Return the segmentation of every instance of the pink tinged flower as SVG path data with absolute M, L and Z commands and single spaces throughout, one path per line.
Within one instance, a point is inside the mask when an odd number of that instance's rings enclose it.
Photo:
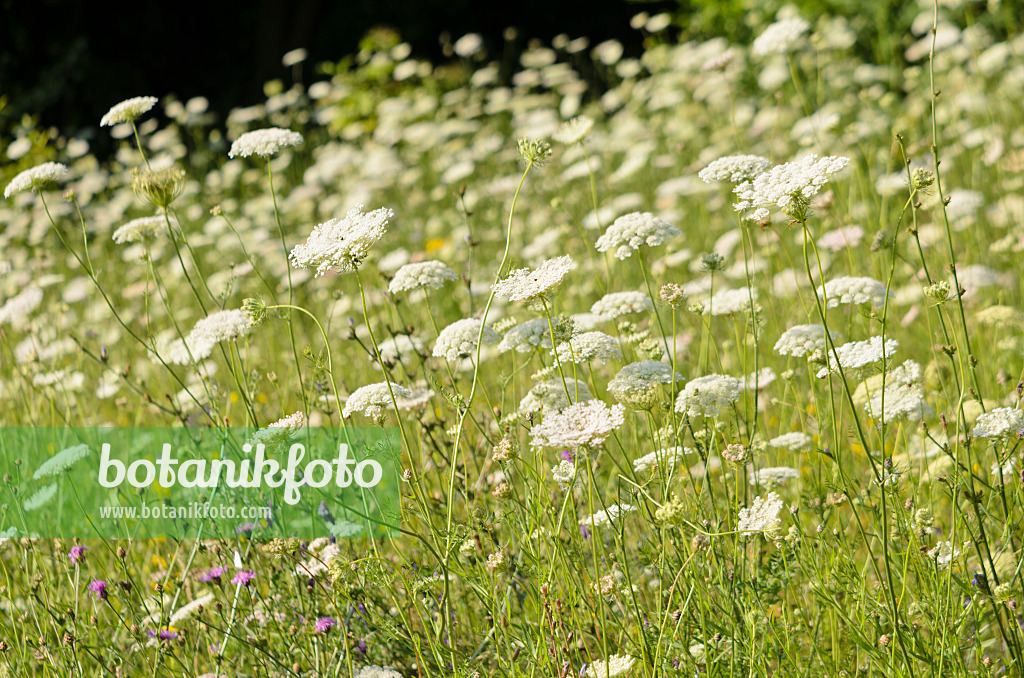
M 227 573 L 228 568 L 224 566 L 220 566 L 209 569 L 199 577 L 199 582 L 208 583 L 212 581 L 219 580 L 223 575 Z
M 232 578 L 231 583 L 239 585 L 246 586 L 257 576 L 254 570 L 241 570 Z
M 69 558 L 73 564 L 78 565 L 80 560 L 84 558 L 84 552 L 90 549 L 82 545 L 76 545 L 71 548 L 68 554 Z
M 147 632 L 150 637 L 157 638 L 162 641 L 171 641 L 178 638 L 179 634 L 176 632 L 165 629 L 160 629 L 159 631 L 149 630 Z
M 98 600 L 106 600 L 108 595 L 107 588 L 107 582 L 93 579 L 87 586 L 88 591 L 92 593 Z
M 314 625 L 314 631 L 319 634 L 327 633 L 331 628 L 337 625 L 337 623 L 335 619 L 329 616 L 325 616 L 317 619 Z

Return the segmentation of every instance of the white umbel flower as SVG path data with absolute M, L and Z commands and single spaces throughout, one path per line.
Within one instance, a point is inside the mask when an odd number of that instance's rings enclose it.
M 546 260 L 535 270 L 525 268 L 511 271 L 508 276 L 493 285 L 492 289 L 496 297 L 516 302 L 524 302 L 531 301 L 546 295 L 553 289 L 558 286 L 564 276 L 576 266 L 569 255 L 564 255 L 553 259 Z
M 809 435 L 800 431 L 795 431 L 780 435 L 770 440 L 768 443 L 771 447 L 793 451 L 797 451 L 809 448 L 813 440 Z
M 618 360 L 622 358 L 622 353 L 617 339 L 603 332 L 597 331 L 590 331 L 573 336 L 569 341 L 559 344 L 555 353 L 561 363 L 605 362 L 609 360 Z
M 723 290 L 716 293 L 704 307 L 703 315 L 711 314 L 712 316 L 731 315 L 737 313 L 752 313 L 752 299 L 755 304 L 758 298 L 758 290 L 751 288 L 741 288 L 730 290 Z
M 628 291 L 607 294 L 592 305 L 591 312 L 609 318 L 616 318 L 627 314 L 653 311 L 654 307 L 648 295 L 637 291 Z
M 262 444 L 266 446 L 282 441 L 290 436 L 306 425 L 306 419 L 303 412 L 298 411 L 270 424 L 266 427 L 259 429 L 248 442 L 252 445 Z
M 586 669 L 585 678 L 613 678 L 617 676 L 624 676 L 632 671 L 637 661 L 637 659 L 629 655 L 622 655 L 616 654 L 609 657 L 607 661 L 603 660 L 596 660 Z
M 158 101 L 158 97 L 146 96 L 129 98 L 113 106 L 101 119 L 100 126 L 111 126 L 122 123 L 132 122 L 140 117 L 154 107 Z
M 671 365 L 658 361 L 648 361 L 633 362 L 621 369 L 608 384 L 608 392 L 619 402 L 640 409 L 645 409 L 651 406 L 660 394 L 662 385 L 682 380 L 682 375 L 673 372 Z
M 744 382 L 740 379 L 725 375 L 713 374 L 695 379 L 687 384 L 677 398 L 675 405 L 675 411 L 686 414 L 691 417 L 705 416 L 710 417 L 718 416 L 722 411 L 738 400 L 744 388 Z
M 42 301 L 44 296 L 42 290 L 37 287 L 28 287 L 15 296 L 8 299 L 0 308 L 0 326 L 9 323 L 13 324 L 23 322 L 31 312 L 37 308 Z
M 819 157 L 814 154 L 809 154 L 795 161 L 774 166 L 754 178 L 735 187 L 734 192 L 740 200 L 733 205 L 736 211 L 756 210 L 749 217 L 755 220 L 763 220 L 769 216 L 769 207 L 777 208 L 794 219 L 804 218 L 811 199 L 829 181 L 830 177 L 844 168 L 849 162 L 849 158 L 838 156 Z
M 589 116 L 581 115 L 573 118 L 562 124 L 552 136 L 552 140 L 565 145 L 571 145 L 581 141 L 586 138 L 595 123 Z
M 827 281 L 823 287 L 818 288 L 818 296 L 827 299 L 827 308 L 834 308 L 841 304 L 857 305 L 870 304 L 875 308 L 882 308 L 887 294 L 886 285 L 878 280 L 868 277 L 854 277 L 846 276 Z
M 300 268 L 316 268 L 316 276 L 321 276 L 329 271 L 350 272 L 359 266 L 369 250 L 385 233 L 390 219 L 394 217 L 394 212 L 387 208 L 380 208 L 368 213 L 362 213 L 362 205 L 358 205 L 340 219 L 336 218 L 316 225 L 306 242 L 295 246 L 290 253 L 291 262 Z
M 767 487 L 771 487 L 783 484 L 790 480 L 799 478 L 800 474 L 798 470 L 790 467 L 764 467 L 751 474 L 749 480 L 749 485 L 762 485 Z
M 481 329 L 482 323 L 479 319 L 469 318 L 456 321 L 443 329 L 438 336 L 432 352 L 434 357 L 442 357 L 451 362 L 461 357 L 473 355 L 477 349 L 478 337 L 481 337 Z M 483 326 L 482 340 L 486 344 L 493 344 L 498 342 L 501 336 L 488 326 Z
M 37 480 L 43 477 L 48 476 L 57 475 L 67 470 L 76 463 L 90 454 L 89 446 L 85 444 L 80 444 L 65 449 L 48 459 L 39 466 L 32 477 Z
M 617 429 L 624 423 L 624 407 L 620 404 L 611 407 L 598 399 L 572 405 L 560 412 L 548 414 L 542 423 L 534 426 L 531 430 L 533 447 L 553 447 L 574 449 L 595 447 L 601 444 Z
M 680 230 L 649 212 L 633 212 L 617 218 L 596 241 L 596 250 L 603 252 L 613 250 L 615 257 L 621 260 L 631 257 L 632 253 L 645 245 L 651 247 L 662 245 L 667 238 L 682 235 Z
M 592 398 L 590 391 L 586 383 L 572 378 L 566 378 L 564 384 L 560 377 L 535 384 L 527 394 L 520 402 L 518 410 L 521 414 L 527 415 L 539 412 L 546 414 L 559 411 L 577 402 L 585 402 Z
M 111 237 L 116 244 L 134 243 L 138 241 L 147 240 L 167 232 L 167 223 L 163 216 L 149 216 L 134 219 L 117 228 Z
M 230 158 L 251 156 L 256 155 L 267 158 L 276 154 L 283 148 L 298 146 L 304 141 L 302 135 L 295 131 L 274 127 L 247 132 L 238 137 L 233 143 L 228 154 Z
M 1015 437 L 1024 432 L 1024 411 L 1012 408 L 998 408 L 982 414 L 977 419 L 971 435 L 976 438 L 994 438 Z
M 778 530 L 781 524 L 779 514 L 783 506 L 783 501 L 775 492 L 771 492 L 765 497 L 757 497 L 749 508 L 744 508 L 739 511 L 737 528 L 743 535 L 751 535 L 764 532 L 766 538 L 770 538 L 772 533 Z
M 830 371 L 838 373 L 840 367 L 844 369 L 857 369 L 882 360 L 892 355 L 898 346 L 898 342 L 894 339 L 886 339 L 883 347 L 882 337 L 876 336 L 867 340 L 850 342 L 837 347 L 834 352 L 830 350 L 826 352 L 828 364 L 820 369 L 816 374 L 819 379 L 825 378 Z M 836 360 L 838 354 L 838 365 Z
M 501 341 L 498 345 L 498 350 L 503 353 L 512 350 L 522 353 L 528 353 L 537 348 L 551 348 L 550 328 L 546 316 L 530 320 L 515 326 L 506 331 Z
M 591 515 L 581 519 L 579 524 L 589 527 L 600 527 L 609 526 L 621 516 L 637 511 L 636 507 L 623 503 L 610 505 L 606 509 L 598 511 Z
M 216 312 L 197 322 L 189 336 L 214 343 L 238 339 L 248 335 L 252 327 L 249 318 L 242 309 L 229 309 Z
M 804 356 L 826 348 L 825 329 L 821 324 L 804 324 L 794 326 L 786 330 L 776 342 L 774 349 L 778 354 L 796 357 Z M 836 333 L 831 333 L 834 339 Z
M 964 551 L 970 547 L 970 541 L 964 541 L 962 547 L 954 545 L 952 541 L 947 541 L 943 542 L 938 542 L 934 548 L 928 551 L 927 555 L 935 560 L 937 566 L 941 569 L 948 567 L 954 561 L 962 555 Z
M 635 472 L 639 473 L 651 471 L 655 469 L 662 468 L 668 469 L 674 466 L 677 462 L 681 461 L 685 454 L 692 454 L 694 450 L 687 448 L 676 446 L 676 447 L 661 449 L 654 451 L 634 460 L 632 464 Z
M 732 155 L 719 158 L 712 162 L 698 173 L 699 178 L 706 183 L 723 182 L 740 183 L 750 181 L 771 166 L 771 161 L 761 156 L 753 155 Z
M 390 391 L 387 382 L 381 382 L 360 387 L 349 396 L 343 409 L 343 415 L 346 419 L 356 412 L 362 412 L 366 417 L 376 418 L 381 416 L 385 409 L 393 409 L 391 394 L 393 390 L 395 398 L 410 398 L 415 394 L 409 389 L 392 382 Z
M 39 188 L 65 179 L 68 174 L 68 169 L 64 164 L 53 162 L 47 162 L 22 171 L 16 175 L 7 185 L 4 192 L 4 197 L 7 198 L 24 191 Z
M 776 54 L 784 54 L 797 48 L 804 36 L 810 28 L 810 24 L 802 18 L 797 16 L 777 21 L 768 26 L 754 41 L 752 49 L 754 55 L 761 56 Z
M 431 260 L 407 264 L 398 269 L 390 283 L 388 289 L 392 295 L 422 289 L 441 289 L 447 282 L 458 280 L 459 276 L 445 264 L 439 261 Z

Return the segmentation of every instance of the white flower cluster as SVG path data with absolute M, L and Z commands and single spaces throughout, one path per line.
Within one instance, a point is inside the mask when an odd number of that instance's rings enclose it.
M 633 251 L 645 245 L 651 247 L 661 245 L 667 238 L 682 235 L 680 230 L 649 212 L 634 212 L 618 217 L 596 241 L 596 249 L 602 253 L 613 249 L 615 258 L 622 260 L 631 257 Z
M 576 475 L 576 467 L 571 461 L 563 459 L 558 465 L 552 468 L 552 477 L 562 489 L 566 489 L 574 482 Z
M 224 341 L 234 340 L 248 335 L 252 327 L 248 315 L 242 309 L 229 309 L 216 312 L 197 322 L 190 334 L 198 339 L 207 341 L 215 344 Z
M 951 563 L 962 555 L 965 550 L 969 549 L 970 545 L 970 541 L 963 542 L 962 548 L 959 546 L 954 546 L 952 541 L 947 541 L 943 542 L 938 542 L 934 548 L 928 551 L 927 555 L 935 560 L 937 566 L 941 569 L 948 567 Z
M 535 384 L 521 401 L 518 410 L 522 414 L 527 415 L 539 412 L 546 414 L 559 411 L 577 402 L 585 402 L 591 400 L 592 396 L 586 383 L 572 378 L 566 378 L 564 384 L 560 377 Z
M 392 390 L 396 399 L 401 398 L 410 398 L 415 394 L 410 389 L 394 383 L 390 383 L 390 391 L 388 382 L 380 382 L 360 387 L 349 396 L 343 409 L 343 416 L 348 419 L 354 412 L 362 412 L 366 417 L 376 418 L 381 416 L 385 409 L 392 409 L 394 405 L 391 396 Z
M 683 459 L 684 454 L 691 454 L 695 451 L 690 448 L 677 447 L 661 449 L 651 452 L 633 461 L 633 465 L 634 471 L 638 473 L 650 471 L 659 468 L 670 468 Z
M 648 295 L 642 292 L 634 291 L 607 293 L 599 300 L 592 305 L 590 312 L 610 318 L 616 318 L 627 314 L 653 311 L 654 307 Z
M 571 145 L 583 140 L 588 135 L 594 124 L 594 120 L 584 114 L 573 118 L 562 124 L 552 136 L 553 140 L 559 143 L 567 145 Z
M 352 271 L 361 264 L 371 246 L 377 242 L 386 232 L 389 220 L 395 215 L 389 208 L 380 208 L 368 213 L 362 213 L 362 205 L 358 205 L 347 213 L 342 219 L 335 218 L 315 226 L 306 243 L 297 245 L 291 250 L 290 257 L 291 262 L 301 268 L 316 267 L 316 276 L 320 276 L 331 270 L 342 272 Z
M 708 316 L 709 312 L 713 316 L 730 315 L 736 313 L 750 313 L 752 309 L 751 300 L 756 302 L 758 298 L 758 291 L 753 288 L 739 288 L 741 289 L 724 290 L 717 292 L 704 307 L 703 314 Z
M 826 348 L 825 329 L 821 324 L 803 324 L 791 327 L 782 334 L 775 344 L 774 349 L 778 354 L 796 357 L 804 356 Z M 836 333 L 831 333 L 834 339 Z
M 829 372 L 838 373 L 840 367 L 844 369 L 857 369 L 882 360 L 892 355 L 898 346 L 898 342 L 894 339 L 886 339 L 883 348 L 882 337 L 876 336 L 867 340 L 850 342 L 837 347 L 834 352 L 830 350 L 825 353 L 827 360 L 827 366 L 819 369 L 815 376 L 820 379 L 825 378 Z M 835 357 L 838 356 L 838 365 Z
M 390 283 L 388 289 L 391 295 L 421 289 L 438 289 L 448 282 L 458 280 L 459 276 L 443 262 L 429 260 L 407 264 L 398 269 Z
M 922 371 L 917 361 L 909 360 L 886 374 L 885 387 L 872 395 L 865 405 L 865 411 L 872 417 L 881 417 L 884 423 L 907 419 L 913 421 L 919 421 L 933 412 L 924 400 L 924 388 L 921 383 Z
M 753 155 L 732 155 L 719 158 L 709 164 L 698 173 L 699 178 L 706 183 L 722 182 L 741 183 L 750 181 L 770 167 L 771 161 L 761 156 Z
M 812 442 L 812 437 L 801 431 L 795 431 L 786 433 L 772 439 L 767 443 L 772 447 L 796 451 L 808 448 Z
M 298 411 L 270 424 L 266 427 L 260 429 L 247 441 L 254 447 L 258 444 L 262 444 L 268 446 L 281 441 L 287 438 L 306 425 L 306 418 L 302 411 Z
M 101 118 L 100 126 L 112 126 L 121 123 L 132 122 L 153 108 L 158 101 L 158 97 L 146 96 L 141 96 L 128 99 L 119 103 L 114 106 Z
M 607 661 L 601 660 L 595 660 L 587 669 L 584 678 L 612 678 L 625 675 L 632 671 L 638 659 L 628 655 L 613 654 Z
M 477 343 L 482 331 L 482 339 L 485 344 L 493 344 L 499 342 L 500 336 L 493 329 L 483 324 L 481 320 L 473 318 L 459 320 L 445 327 L 440 333 L 435 343 L 432 354 L 435 357 L 442 357 L 450 361 L 455 361 L 460 357 L 473 355 L 477 349 Z
M 754 55 L 761 56 L 776 54 L 783 54 L 795 50 L 804 36 L 810 28 L 810 24 L 802 18 L 797 16 L 776 21 L 767 27 L 754 41 L 752 51 Z
M 817 194 L 822 186 L 827 183 L 831 176 L 843 169 L 849 162 L 849 158 L 838 156 L 819 157 L 814 154 L 809 154 L 795 161 L 774 166 L 754 178 L 735 187 L 734 192 L 740 200 L 733 205 L 736 212 L 756 208 L 749 218 L 759 222 L 769 216 L 768 206 L 775 206 L 794 218 L 801 218 L 805 213 L 810 198 Z
M 116 244 L 133 243 L 142 240 L 147 240 L 167 231 L 167 223 L 164 216 L 149 216 L 136 218 L 124 224 L 113 232 L 112 239 Z
M 800 474 L 798 470 L 790 467 L 766 467 L 758 469 L 755 473 L 750 474 L 749 480 L 749 484 L 753 486 L 760 485 L 771 487 L 783 484 L 790 480 L 799 478 Z
M 493 285 L 492 289 L 496 297 L 516 302 L 524 302 L 533 300 L 545 295 L 558 285 L 566 274 L 576 266 L 568 254 L 552 259 L 545 260 L 536 270 L 525 268 L 511 271 L 508 276 Z
M 381 359 L 386 362 L 392 362 L 403 356 L 421 352 L 424 348 L 424 342 L 420 339 L 416 337 L 407 335 L 398 335 L 380 342 L 378 347 Z
M 772 532 L 777 530 L 781 524 L 779 514 L 783 506 L 783 501 L 775 492 L 771 492 L 765 497 L 757 497 L 749 508 L 744 508 L 739 511 L 737 528 L 743 535 L 750 535 L 758 533 L 766 533 L 766 538 Z
M 559 412 L 549 413 L 541 424 L 534 425 L 531 430 L 531 447 L 551 447 L 575 449 L 596 447 L 604 442 L 610 435 L 624 423 L 624 407 L 620 404 L 609 406 L 601 400 L 592 400 L 572 405 Z
M 68 174 L 68 169 L 64 164 L 53 162 L 47 162 L 22 171 L 14 176 L 5 188 L 4 197 L 8 198 L 23 191 L 37 188 L 65 179 Z
M 675 411 L 686 414 L 691 417 L 705 416 L 710 417 L 718 416 L 721 412 L 739 399 L 744 386 L 743 380 L 726 375 L 712 374 L 695 379 L 687 384 L 677 398 L 675 405 Z
M 971 435 L 976 438 L 995 438 L 1014 437 L 1024 432 L 1024 411 L 1013 408 L 1003 407 L 981 414 L 977 419 Z
M 503 353 L 512 350 L 522 353 L 527 353 L 538 347 L 551 349 L 550 329 L 546 317 L 541 317 L 530 320 L 515 326 L 506 331 L 501 341 L 498 345 L 498 350 Z
M 819 286 L 817 294 L 826 299 L 828 308 L 834 308 L 842 304 L 857 305 L 870 304 L 875 308 L 882 308 L 887 294 L 886 284 L 869 277 L 858 277 L 844 276 L 827 281 L 823 287 Z
M 636 511 L 636 507 L 626 503 L 609 505 L 606 509 L 598 511 L 591 515 L 581 519 L 579 524 L 589 527 L 602 527 L 610 525 L 621 516 Z
M 238 137 L 233 143 L 228 154 L 230 158 L 251 156 L 256 155 L 267 158 L 276 154 L 283 148 L 298 146 L 304 141 L 301 134 L 291 130 L 274 127 L 246 132 Z
M 23 291 L 7 300 L 0 308 L 0 326 L 9 323 L 13 324 L 22 322 L 42 302 L 44 295 L 41 289 L 37 287 L 27 287 Z
M 658 395 L 661 385 L 684 379 L 678 372 L 673 372 L 671 365 L 658 361 L 647 360 L 629 364 L 622 368 L 611 380 L 608 385 L 608 391 L 618 402 L 642 409 L 653 405 L 653 401 Z
M 603 332 L 597 331 L 593 331 L 574 335 L 569 341 L 559 344 L 556 351 L 558 359 L 561 363 L 580 363 L 598 361 L 618 360 L 622 358 L 622 353 L 617 339 Z
M 90 454 L 89 446 L 85 444 L 80 444 L 65 449 L 44 461 L 35 471 L 33 478 L 37 480 L 43 477 L 57 475 L 67 470 L 76 463 Z

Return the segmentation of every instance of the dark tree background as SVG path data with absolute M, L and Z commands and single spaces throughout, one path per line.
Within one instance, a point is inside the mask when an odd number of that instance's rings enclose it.
M 502 46 L 505 27 L 518 28 L 517 45 L 522 48 L 531 37 L 548 41 L 558 33 L 592 38 L 593 43 L 610 38 L 620 39 L 632 54 L 640 50 L 643 36 L 629 27 L 629 18 L 641 10 L 652 12 L 675 6 L 674 2 L 637 4 L 619 0 L 353 0 L 254 0 L 233 2 L 182 0 L 139 1 L 130 3 L 71 0 L 0 0 L 0 94 L 8 99 L 0 130 L 27 113 L 38 116 L 44 125 L 55 125 L 67 132 L 96 125 L 101 115 L 113 104 L 131 96 L 175 94 L 181 100 L 200 95 L 209 98 L 212 109 L 223 116 L 230 108 L 260 102 L 263 82 L 289 74 L 281 65 L 282 54 L 299 46 L 309 50 L 309 59 L 304 66 L 306 83 L 311 82 L 316 62 L 336 61 L 357 50 L 359 40 L 372 26 L 385 25 L 397 29 L 418 56 L 436 61 L 444 58 L 439 36 L 447 31 L 453 40 L 468 32 L 480 32 L 492 48 Z

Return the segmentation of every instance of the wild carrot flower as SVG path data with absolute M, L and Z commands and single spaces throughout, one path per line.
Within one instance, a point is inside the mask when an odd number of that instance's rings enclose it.
M 367 213 L 362 212 L 362 205 L 358 205 L 340 219 L 336 218 L 316 225 L 306 242 L 295 246 L 290 253 L 291 262 L 301 268 L 316 268 L 316 276 L 320 276 L 332 270 L 343 273 L 353 271 L 361 265 L 369 250 L 386 232 L 390 219 L 394 217 L 394 212 L 386 207 Z
M 637 659 L 627 654 L 614 654 L 606 660 L 595 660 L 587 669 L 585 673 L 585 678 L 613 678 L 617 676 L 624 676 L 630 673 L 636 665 Z
M 248 157 L 252 155 L 256 155 L 267 158 L 276 154 L 283 148 L 297 146 L 303 142 L 302 135 L 294 131 L 274 127 L 247 132 L 238 137 L 233 143 L 228 154 L 230 158 L 241 157 Z
M 393 408 L 391 394 L 393 390 L 395 398 L 411 398 L 414 394 L 412 390 L 392 382 L 389 390 L 387 381 L 363 386 L 357 389 L 349 396 L 343 410 L 343 415 L 346 419 L 356 412 L 361 412 L 366 416 L 373 418 L 381 417 L 384 410 Z
M 624 423 L 624 407 L 620 404 L 610 407 L 600 400 L 593 400 L 575 404 L 557 413 L 549 413 L 541 424 L 534 425 L 531 431 L 531 445 L 535 447 L 552 447 L 576 449 L 583 448 L 592 448 L 600 445 L 617 429 Z
M 458 280 L 459 276 L 445 264 L 439 261 L 424 261 L 407 264 L 398 269 L 390 283 L 388 289 L 392 295 L 420 289 L 441 289 L 447 282 Z
M 49 476 L 59 475 L 90 454 L 88 445 L 84 444 L 79 444 L 65 449 L 51 457 L 44 462 L 38 467 L 33 475 L 34 480 Z
M 805 219 L 810 205 L 810 200 L 833 175 L 843 169 L 849 162 L 849 158 L 838 156 L 819 157 L 814 154 L 808 154 L 795 161 L 774 166 L 750 180 L 736 186 L 734 190 L 739 200 L 733 207 L 737 211 L 756 210 L 748 217 L 758 222 L 769 217 L 769 207 L 775 207 L 793 219 L 799 221 Z
M 514 302 L 528 302 L 545 296 L 558 286 L 564 276 L 576 266 L 569 255 L 566 255 L 544 261 L 537 269 L 533 270 L 526 268 L 511 271 L 507 277 L 491 286 L 495 296 L 502 299 L 507 299 Z
M 649 212 L 633 212 L 619 217 L 608 227 L 606 231 L 596 242 L 596 249 L 601 252 L 612 250 L 616 258 L 622 260 L 631 257 L 632 253 L 644 246 L 652 247 L 661 245 L 669 238 L 681 235 L 680 230 Z
M 24 191 L 43 187 L 64 180 L 68 173 L 68 168 L 61 163 L 47 162 L 25 170 L 16 175 L 7 185 L 4 192 L 4 197 L 7 198 Z
M 434 357 L 442 357 L 450 361 L 456 360 L 460 357 L 474 355 L 477 349 L 477 343 L 482 323 L 479 319 L 468 318 L 454 322 L 441 330 L 432 352 Z M 484 326 L 482 338 L 485 344 L 493 344 L 498 342 L 501 336 L 488 326 Z
M 746 535 L 750 535 L 763 532 L 768 539 L 772 539 L 772 535 L 781 525 L 779 514 L 783 506 L 783 501 L 776 493 L 771 492 L 765 497 L 757 497 L 749 508 L 744 508 L 739 511 L 737 530 Z
M 101 118 L 100 126 L 112 126 L 121 123 L 132 122 L 153 108 L 158 101 L 158 97 L 146 96 L 129 98 L 115 105 Z

